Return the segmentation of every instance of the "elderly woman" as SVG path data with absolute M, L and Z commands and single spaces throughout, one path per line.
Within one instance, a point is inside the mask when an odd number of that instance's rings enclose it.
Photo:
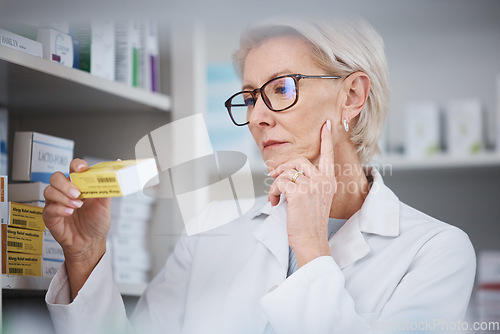
M 234 123 L 239 126 L 248 126 L 274 181 L 266 198 L 257 200 L 254 208 L 240 218 L 206 233 L 209 237 L 181 237 L 173 254 L 142 296 L 130 322 L 127 318 L 119 293 L 113 283 L 110 258 L 105 246 L 106 236 L 110 226 L 109 199 L 78 200 L 79 192 L 61 173 L 54 174 L 46 191 L 45 223 L 64 250 L 66 261 L 51 283 L 46 299 L 56 328 L 61 333 L 123 332 L 134 329 L 140 333 L 269 333 L 298 334 L 388 332 L 409 330 L 442 331 L 455 328 L 465 312 L 473 284 L 475 269 L 474 251 L 466 234 L 452 226 L 432 218 L 404 204 L 384 185 L 380 173 L 375 168 L 362 168 L 378 150 L 377 145 L 388 109 L 389 93 L 388 75 L 381 38 L 364 22 L 328 26 L 295 22 L 258 25 L 244 34 L 234 60 L 242 76 L 243 90 L 228 99 L 226 106 Z M 216 220 L 225 204 L 214 203 L 198 221 Z M 88 165 L 78 158 L 71 163 L 71 171 L 84 171 Z

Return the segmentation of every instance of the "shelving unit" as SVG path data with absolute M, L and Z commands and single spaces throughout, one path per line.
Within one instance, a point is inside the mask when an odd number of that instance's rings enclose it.
M 500 152 L 494 152 L 486 151 L 475 155 L 459 157 L 455 156 L 451 156 L 444 153 L 424 158 L 411 158 L 401 155 L 391 154 L 380 157 L 376 165 L 382 168 L 385 167 L 390 167 L 394 170 L 415 170 L 438 169 L 463 168 L 468 168 L 489 167 L 500 166 Z
M 17 113 L 25 114 L 36 113 L 90 113 L 103 111 L 112 112 L 168 112 L 171 108 L 171 102 L 169 97 L 98 77 L 86 72 L 67 67 L 2 46 L 0 46 L 0 105 L 5 105 Z
M 18 119 L 28 119 L 33 116 L 37 121 L 42 117 L 51 117 L 57 115 L 57 118 L 68 116 L 75 117 L 92 117 L 98 120 L 105 113 L 109 119 L 118 119 L 123 115 L 137 117 L 143 114 L 150 114 L 169 115 L 171 108 L 171 100 L 169 96 L 144 90 L 104 79 L 76 69 L 70 68 L 5 47 L 0 46 L 0 106 L 6 107 L 9 111 L 10 116 L 14 116 Z M 36 293 L 47 291 L 51 278 L 7 275 L 1 275 L 1 288 L 10 291 L 20 290 Z M 144 290 L 147 284 L 117 284 L 121 294 L 128 296 L 140 296 Z M 75 131 L 75 136 L 79 138 L 85 137 L 84 124 L 77 124 L 61 121 L 53 118 L 56 127 L 61 123 Z M 122 119 L 121 123 L 128 123 L 129 129 L 134 129 L 137 125 L 132 121 Z M 107 143 L 112 151 L 115 143 Z M 105 138 L 107 134 L 101 134 L 100 139 Z M 102 128 L 93 131 L 102 131 Z M 43 122 L 42 127 L 47 124 Z

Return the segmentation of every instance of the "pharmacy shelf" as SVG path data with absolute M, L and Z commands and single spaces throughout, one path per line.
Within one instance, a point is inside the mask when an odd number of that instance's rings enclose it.
M 168 112 L 171 108 L 171 100 L 168 96 L 125 85 L 125 84 L 108 80 L 83 71 L 71 68 L 23 53 L 0 45 L 0 105 L 6 106 L 13 112 L 22 114 L 45 113 L 60 113 L 83 112 L 87 113 L 118 112 Z
M 391 154 L 380 157 L 375 165 L 376 165 L 380 168 L 391 168 L 394 170 L 415 170 L 438 169 L 463 168 L 470 168 L 493 167 L 500 166 L 500 152 L 483 152 L 470 156 L 458 157 L 445 154 L 440 154 L 433 156 L 422 158 L 411 158 L 400 155 Z
M 42 277 L 22 276 L 7 275 L 3 274 L 2 277 L 2 289 L 15 290 L 21 290 L 38 292 L 39 291 L 45 291 L 47 290 L 51 280 L 51 278 Z M 118 289 L 122 295 L 127 296 L 140 296 L 146 288 L 147 284 L 131 284 L 117 283 Z

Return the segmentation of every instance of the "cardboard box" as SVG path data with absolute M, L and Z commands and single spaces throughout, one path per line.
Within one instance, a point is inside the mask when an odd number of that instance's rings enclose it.
M 112 251 L 113 263 L 113 267 L 117 269 L 133 269 L 141 271 L 147 271 L 151 270 L 152 264 L 151 257 L 149 252 L 134 251 L 126 252 L 122 252 Z
M 43 236 L 43 232 L 34 230 L 30 230 L 21 228 L 14 227 L 3 224 L 1 227 L 2 231 L 2 245 L 7 246 L 2 248 L 2 251 L 23 253 L 28 254 L 42 254 Z
M 129 219 L 150 220 L 152 213 L 152 207 L 150 204 L 140 203 L 134 203 L 127 201 L 116 201 L 112 200 L 110 210 L 112 218 L 124 218 Z
M 50 240 L 44 239 L 43 241 L 42 252 L 42 256 L 44 259 L 48 259 L 58 261 L 64 261 L 64 255 L 62 247 L 54 240 Z
M 38 34 L 37 41 L 43 45 L 43 58 L 50 61 L 55 62 L 68 67 L 73 67 L 74 52 L 73 47 L 72 37 L 66 33 L 54 29 L 48 28 L 39 28 Z
M 3 224 L 8 224 L 9 216 L 9 212 L 8 191 L 8 180 L 7 176 L 0 176 L 0 223 Z
M 49 184 L 41 182 L 34 182 L 30 183 L 9 183 L 9 201 L 19 202 L 46 201 L 43 194 L 45 189 Z
M 2 273 L 10 275 L 33 276 L 41 276 L 42 270 L 42 265 L 41 267 L 42 260 L 41 255 L 26 254 L 20 253 L 12 253 L 8 252 L 2 262 Z
M 115 52 L 116 56 L 115 69 L 115 80 L 126 84 L 130 86 L 137 87 L 139 86 L 139 78 L 140 74 L 139 63 L 140 41 L 140 23 L 136 20 L 130 21 L 120 21 L 115 24 Z
M 476 99 L 470 99 L 468 100 L 454 100 L 447 103 L 445 112 L 446 118 L 446 138 L 447 152 L 453 156 L 465 156 L 477 154 L 482 151 L 483 143 L 483 119 L 481 102 Z
M 35 132 L 15 132 L 13 148 L 13 160 L 12 181 L 25 181 L 50 183 L 50 177 L 54 172 L 59 171 L 66 175 L 69 175 L 69 165 L 73 157 L 74 141 Z
M 42 258 L 42 277 L 53 277 L 57 272 L 63 263 L 63 261 L 50 259 Z
M 37 57 L 42 58 L 43 55 L 42 44 L 38 42 L 24 37 L 2 29 L 0 29 L 0 45 L 31 55 Z
M 138 237 L 145 237 L 149 230 L 149 225 L 150 225 L 148 220 L 130 219 L 116 219 L 112 217 L 111 231 L 109 232 L 113 235 L 121 236 Z
M 148 272 L 140 271 L 136 270 L 122 269 L 113 268 L 113 273 L 115 282 L 129 284 L 143 284 L 148 282 L 149 281 Z
M 405 108 L 405 155 L 412 158 L 418 158 L 435 155 L 440 151 L 440 114 L 438 105 L 432 102 L 408 103 Z
M 155 159 L 147 159 L 116 161 L 103 162 L 92 166 L 84 172 L 78 173 L 71 173 L 70 177 L 72 182 L 80 189 L 81 193 L 80 198 L 89 198 L 112 197 L 126 196 L 138 191 L 142 191 L 146 184 L 151 185 L 158 183 L 158 172 Z
M 7 224 L 11 226 L 42 231 L 46 230 L 45 229 L 45 225 L 42 216 L 43 208 L 14 202 L 9 202 L 9 209 L 7 212 L 9 216 L 7 222 Z

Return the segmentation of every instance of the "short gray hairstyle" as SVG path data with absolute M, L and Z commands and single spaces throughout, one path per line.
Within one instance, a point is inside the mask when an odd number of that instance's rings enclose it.
M 332 23 L 316 23 L 297 20 L 279 20 L 263 22 L 249 28 L 241 34 L 240 47 L 233 55 L 235 69 L 241 78 L 244 68 L 246 58 L 251 49 L 270 39 L 285 36 L 300 36 L 310 43 L 312 60 L 324 70 L 326 75 L 338 75 L 344 77 L 354 72 L 361 71 L 367 74 L 371 82 L 371 87 L 367 101 L 351 130 L 351 141 L 356 148 L 358 156 L 363 164 L 370 163 L 374 155 L 380 153 L 378 143 L 382 134 L 389 107 L 390 93 L 389 77 L 384 49 L 383 40 L 370 24 L 361 19 L 343 20 Z

